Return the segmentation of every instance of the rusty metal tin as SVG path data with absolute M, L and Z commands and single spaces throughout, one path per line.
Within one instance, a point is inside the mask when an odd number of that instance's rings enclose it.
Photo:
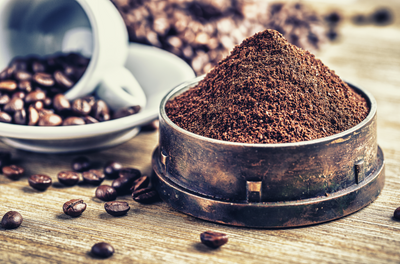
M 295 143 L 267 144 L 250 144 L 229 142 L 203 137 L 187 131 L 174 124 L 166 115 L 165 106 L 167 101 L 197 84 L 204 77 L 199 77 L 191 82 L 182 84 L 166 95 L 160 106 L 160 128 L 159 145 L 153 153 L 152 164 L 154 172 L 154 183 L 162 199 L 179 211 L 202 219 L 225 224 L 250 227 L 271 228 L 301 226 L 319 223 L 336 219 L 354 212 L 364 207 L 376 199 L 384 185 L 384 159 L 383 154 L 377 143 L 376 113 L 377 105 L 371 94 L 356 87 L 351 87 L 366 98 L 370 107 L 370 113 L 360 124 L 348 130 L 325 138 Z

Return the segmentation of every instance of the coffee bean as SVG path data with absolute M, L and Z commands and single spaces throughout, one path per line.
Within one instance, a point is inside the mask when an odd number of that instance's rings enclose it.
M 85 122 L 82 118 L 78 117 L 69 117 L 65 119 L 62 124 L 63 126 L 80 125 L 84 125 L 85 123 Z
M 119 177 L 119 173 L 122 168 L 122 166 L 120 163 L 113 161 L 108 161 L 104 167 L 104 170 L 103 170 L 106 177 L 112 178 L 116 178 Z
M 12 95 L 12 98 L 19 98 L 24 100 L 25 96 L 26 96 L 25 92 L 21 91 L 16 91 L 18 92 L 14 92 Z
M 400 207 L 398 207 L 394 212 L 394 217 L 395 219 L 400 220 Z
M 54 114 L 54 110 L 52 109 L 40 109 L 42 110 L 38 110 L 39 118 L 45 116 L 45 115 L 49 115 Z
M 17 83 L 15 81 L 9 80 L 3 80 L 5 81 L 0 81 L 0 90 L 5 91 L 11 92 L 15 90 L 16 90 L 17 86 Z
M 215 232 L 211 231 L 207 231 L 200 234 L 200 236 L 201 242 L 205 245 L 211 248 L 217 248 L 227 243 L 228 241 L 228 237 L 226 234 L 222 233 Z
M 130 209 L 130 207 L 128 203 L 127 202 L 117 201 L 112 201 L 110 202 L 106 202 L 104 206 L 105 209 L 107 213 L 114 216 L 118 216 L 125 215 Z
M 135 178 L 131 177 L 119 177 L 113 181 L 111 186 L 114 188 L 115 188 L 119 195 L 123 195 L 127 193 L 129 193 L 130 188 L 131 188 Z
M 15 211 L 8 211 L 3 217 L 1 221 L 1 226 L 5 229 L 13 229 L 17 228 L 22 224 L 23 220 L 23 218 L 21 214 Z
M 86 97 L 82 97 L 81 99 L 87 102 L 90 106 L 91 107 L 93 107 L 95 105 L 96 101 L 95 97 L 93 96 L 84 96 Z
M 2 71 L 0 73 L 0 81 L 3 80 L 7 80 L 11 78 L 13 74 L 14 70 L 13 68 L 9 67 L 6 68 Z
M 36 101 L 36 102 L 31 105 L 35 108 L 35 109 L 39 111 L 43 109 L 44 107 L 44 105 L 43 101 Z
M 23 109 L 16 111 L 14 114 L 14 122 L 15 124 L 24 125 L 27 123 L 27 117 L 26 110 L 24 109 Z
M 30 107 L 29 105 L 28 112 L 28 125 L 32 126 L 37 124 L 39 120 L 39 115 L 38 111 L 34 108 L 35 107 L 31 105 Z
M 85 116 L 86 117 L 83 117 L 84 122 L 85 120 L 85 124 L 92 124 L 100 122 L 94 118 L 90 116 Z
M 147 188 L 149 186 L 150 180 L 148 176 L 142 176 L 134 181 L 132 188 L 133 188 L 132 191 L 133 192 L 137 190 Z
M 10 100 L 10 98 L 8 94 L 2 94 L 0 97 L 0 105 L 4 105 L 8 103 Z
M 119 173 L 119 177 L 122 177 L 133 178 L 133 181 L 137 179 L 141 176 L 141 174 L 140 170 L 133 168 L 128 167 L 120 169 Z
M 30 103 L 43 100 L 47 97 L 46 96 L 45 92 L 44 92 L 40 90 L 36 90 L 29 93 L 25 96 L 25 101 L 26 103 Z
M 57 176 L 59 182 L 67 186 L 71 186 L 76 185 L 79 181 L 79 175 L 77 172 L 69 171 L 60 171 Z
M 11 153 L 9 152 L 4 151 L 0 151 L 0 168 L 1 168 L 9 164 L 11 159 Z
M 134 200 L 137 202 L 144 204 L 148 204 L 153 203 L 159 200 L 159 198 L 158 194 L 153 188 L 149 187 L 146 188 L 140 189 L 139 189 L 133 192 L 132 195 L 133 200 Z
M 25 71 L 16 71 L 14 74 L 15 79 L 20 82 L 23 81 L 29 81 L 32 79 L 32 75 L 29 72 Z
M 32 86 L 30 81 L 20 81 L 18 84 L 19 91 L 20 90 L 28 93 L 32 91 Z
M 53 76 L 55 80 L 60 86 L 68 89 L 72 87 L 74 84 L 65 74 L 60 71 L 55 71 Z
M 54 96 L 53 101 L 53 105 L 56 110 L 60 113 L 65 112 L 65 111 L 70 109 L 71 107 L 70 103 L 63 94 L 58 94 Z
M 70 216 L 75 217 L 79 216 L 85 211 L 87 206 L 82 199 L 73 199 L 69 201 L 65 203 L 64 202 L 63 209 L 64 213 Z
M 34 60 L 31 64 L 32 71 L 35 73 L 42 72 L 46 72 L 46 69 L 45 64 L 38 60 Z
M 91 166 L 91 163 L 89 159 L 85 156 L 79 156 L 75 158 L 74 158 L 71 163 L 71 168 L 72 166 L 73 171 L 81 172 L 89 170 Z
M 82 175 L 84 182 L 94 185 L 100 185 L 103 181 L 105 178 L 105 177 L 102 171 L 91 169 L 93 170 L 85 171 L 82 174 Z
M 101 185 L 96 189 L 95 194 L 95 196 L 99 199 L 105 201 L 111 201 L 116 199 L 117 197 L 117 192 L 113 187 L 106 185 Z
M 48 176 L 43 174 L 33 174 L 35 175 L 31 175 L 28 180 L 30 186 L 35 189 L 38 190 L 43 191 L 47 189 L 52 183 L 52 181 L 51 177 Z
M 132 107 L 128 107 L 120 109 L 114 113 L 113 118 L 114 119 L 120 118 L 132 115 L 138 113 L 140 110 L 140 106 L 130 106 Z
M 96 244 L 91 248 L 91 252 L 94 256 L 102 258 L 107 258 L 113 255 L 114 252 L 114 248 L 109 244 L 104 242 L 101 242 Z
M 79 99 L 74 100 L 72 106 L 72 110 L 75 114 L 84 116 L 88 115 L 91 111 L 91 107 L 89 103 L 81 98 L 77 98 Z
M 106 121 L 110 119 L 110 114 L 109 109 L 106 103 L 102 100 L 98 100 L 94 105 L 92 108 L 92 113 L 93 117 L 102 122 L 102 121 Z
M 41 72 L 39 72 L 34 74 L 32 79 L 38 84 L 42 86 L 49 87 L 54 85 L 54 80 L 50 74 Z
M 53 114 L 46 114 L 44 115 L 39 117 L 39 120 L 38 125 L 41 126 L 57 126 L 61 125 L 63 120 L 62 119 L 59 115 Z
M 24 101 L 22 99 L 18 98 L 13 98 L 6 104 L 5 105 L 3 109 L 4 111 L 9 113 L 13 113 L 24 108 Z
M 0 111 L 0 122 L 9 123 L 13 122 L 12 121 L 12 118 L 8 113 Z
M 153 120 L 153 121 L 141 127 L 141 131 L 154 131 L 159 129 L 159 120 L 157 119 L 158 120 Z
M 24 171 L 24 169 L 23 168 L 16 165 L 11 165 L 7 166 L 4 166 L 2 169 L 3 174 L 8 178 L 12 180 L 17 180 L 23 175 Z

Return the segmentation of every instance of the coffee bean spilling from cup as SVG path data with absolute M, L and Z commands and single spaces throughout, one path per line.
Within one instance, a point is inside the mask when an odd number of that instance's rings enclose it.
M 93 96 L 90 95 L 70 101 L 63 94 L 74 86 L 83 75 L 89 63 L 89 59 L 77 53 L 70 53 L 68 54 L 57 54 L 42 58 L 34 57 L 14 58 L 10 63 L 0 74 L 0 122 L 11 123 L 21 125 L 39 126 L 80 125 L 96 123 L 127 116 L 140 112 L 140 106 L 133 106 L 122 108 L 113 113 L 107 104 L 102 100 L 98 100 Z

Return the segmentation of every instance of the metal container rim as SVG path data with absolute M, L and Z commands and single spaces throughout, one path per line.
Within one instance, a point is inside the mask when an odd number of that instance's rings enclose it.
M 329 136 L 321 138 L 305 141 L 286 143 L 244 143 L 227 141 L 210 138 L 193 133 L 180 127 L 170 120 L 166 113 L 165 108 L 166 104 L 169 100 L 182 93 L 194 86 L 205 77 L 205 74 L 180 84 L 174 88 L 163 97 L 160 104 L 159 114 L 160 120 L 163 119 L 168 125 L 182 133 L 199 140 L 205 141 L 210 143 L 234 146 L 240 146 L 262 148 L 274 148 L 297 147 L 317 144 L 322 143 L 328 143 L 347 136 L 360 129 L 373 119 L 377 111 L 377 102 L 370 92 L 361 89 L 347 82 L 346 83 L 353 89 L 367 100 L 370 110 L 366 118 L 354 127 L 339 133 Z

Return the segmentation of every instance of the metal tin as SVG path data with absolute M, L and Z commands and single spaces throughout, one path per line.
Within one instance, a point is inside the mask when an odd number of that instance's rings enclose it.
M 324 138 L 296 143 L 266 144 L 252 144 L 229 142 L 203 137 L 187 131 L 174 124 L 166 115 L 165 106 L 167 101 L 197 84 L 204 77 L 199 77 L 191 82 L 181 84 L 164 97 L 160 106 L 160 126 L 159 145 L 153 153 L 152 164 L 154 172 L 154 183 L 162 199 L 179 211 L 202 219 L 225 224 L 241 226 L 267 228 L 302 226 L 333 220 L 357 211 L 375 200 L 384 186 L 384 161 L 383 154 L 377 143 L 376 111 L 378 106 L 371 94 L 356 87 L 350 86 L 366 98 L 370 107 L 370 112 L 365 120 L 349 130 Z

